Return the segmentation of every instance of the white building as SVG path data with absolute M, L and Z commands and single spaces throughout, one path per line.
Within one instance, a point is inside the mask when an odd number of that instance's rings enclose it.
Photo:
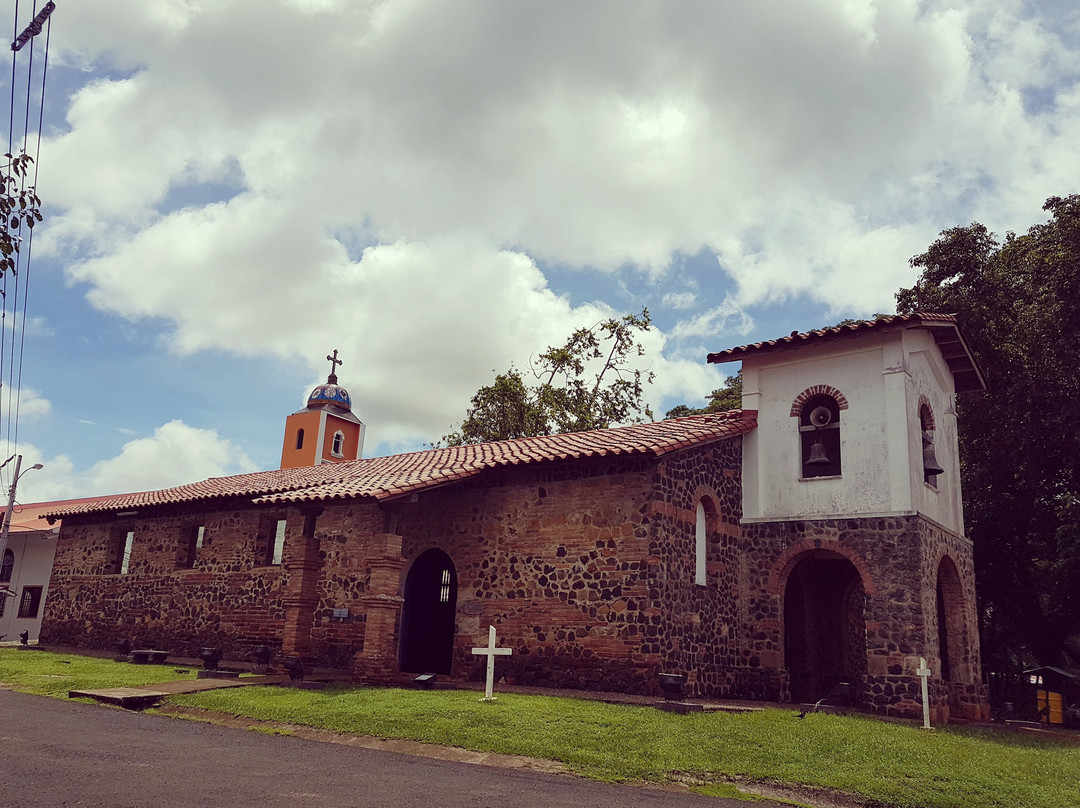
M 96 498 L 77 499 L 27 504 L 16 504 L 12 514 L 7 546 L 0 561 L 0 645 L 20 644 L 23 632 L 27 633 L 27 641 L 32 644 L 37 642 L 52 570 L 60 524 L 50 525 L 41 515 L 62 506 L 91 502 Z M 4 516 L 7 507 L 0 507 L 0 520 Z

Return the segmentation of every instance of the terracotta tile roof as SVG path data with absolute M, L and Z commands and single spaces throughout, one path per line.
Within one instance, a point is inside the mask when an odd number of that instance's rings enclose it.
M 601 430 L 525 438 L 491 443 L 444 448 L 323 465 L 216 478 L 162 490 L 102 498 L 49 512 L 54 517 L 108 511 L 121 512 L 149 507 L 233 498 L 241 498 L 260 503 L 279 503 L 372 497 L 381 501 L 460 481 L 494 468 L 525 464 L 599 457 L 641 455 L 657 457 L 689 447 L 707 444 L 748 432 L 756 426 L 756 412 L 737 410 L 730 412 L 687 417 Z
M 10 524 L 10 531 L 44 531 L 55 530 L 56 526 L 50 525 L 45 516 L 60 509 L 90 504 L 112 497 L 91 497 L 84 498 L 28 503 L 15 503 Z M 6 506 L 0 506 L 0 519 L 2 519 L 7 510 Z
M 848 338 L 872 331 L 883 332 L 916 328 L 928 330 L 932 333 L 954 377 L 957 392 L 985 391 L 984 378 L 959 329 L 955 316 L 941 313 L 917 312 L 911 314 L 887 316 L 871 320 L 866 320 L 840 326 L 804 332 L 792 332 L 789 336 L 736 347 L 708 354 L 708 363 L 722 363 L 741 360 L 746 357 L 793 349 L 805 344 L 828 342 Z

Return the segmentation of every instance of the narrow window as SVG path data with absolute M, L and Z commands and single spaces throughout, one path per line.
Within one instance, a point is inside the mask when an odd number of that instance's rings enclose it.
M 697 506 L 695 538 L 695 583 L 702 586 L 706 585 L 706 513 L 703 503 L 699 502 Z
M 30 587 L 24 587 L 18 613 L 18 618 L 37 618 L 39 610 L 43 588 L 42 586 L 34 586 Z
M 344 435 L 342 431 L 337 431 L 333 437 L 331 454 L 335 456 L 343 456 L 343 451 Z
M 125 552 L 131 553 L 126 541 L 127 536 L 131 534 L 121 526 L 113 528 L 109 536 L 107 545 L 105 549 L 105 557 L 102 570 L 103 574 L 112 575 L 121 574 L 122 566 L 125 562 Z
M 284 546 L 285 528 L 286 521 L 279 513 L 260 514 L 255 540 L 254 551 L 255 564 L 262 566 L 278 565 L 282 563 Z
M 12 549 L 6 549 L 4 553 L 2 564 L 0 564 L 0 582 L 10 582 L 12 577 L 14 564 L 14 555 Z
M 451 573 L 449 569 L 444 569 L 441 578 L 440 594 L 439 603 L 448 603 L 450 594 Z
M 0 619 L 4 616 L 8 595 L 6 594 L 8 590 L 0 590 Z
M 190 569 L 194 567 L 203 544 L 205 529 L 204 525 L 185 527 L 178 558 L 178 567 Z
M 282 564 L 286 522 L 283 518 L 276 521 L 274 528 L 274 534 L 270 559 L 269 563 L 272 565 L 278 565 Z
M 802 478 L 809 478 L 841 475 L 840 409 L 838 403 L 832 396 L 820 394 L 809 397 L 803 405 L 799 414 L 799 431 L 801 466 Z
M 295 450 L 299 450 L 303 448 L 304 438 L 304 429 L 300 428 L 297 432 L 296 443 Z
M 124 575 L 128 574 L 133 543 L 134 531 L 126 531 L 120 563 L 120 574 Z

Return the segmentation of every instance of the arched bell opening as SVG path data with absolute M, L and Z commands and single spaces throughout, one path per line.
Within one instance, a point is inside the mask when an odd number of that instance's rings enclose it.
M 450 557 L 440 549 L 428 549 L 413 562 L 406 579 L 400 629 L 399 660 L 401 672 L 424 673 L 451 674 L 455 628 L 457 587 L 456 569 Z
M 805 478 L 840 475 L 842 470 L 841 457 L 840 406 L 836 398 L 826 394 L 817 394 L 808 398 L 799 411 L 799 430 L 801 469 L 801 476 Z
M 784 590 L 784 621 L 785 667 L 788 673 L 791 698 L 797 702 L 815 702 L 830 695 L 839 683 L 846 682 L 852 686 L 847 698 L 858 699 L 866 673 L 865 592 L 860 574 L 851 561 L 836 553 L 824 549 L 804 553 L 791 568 Z

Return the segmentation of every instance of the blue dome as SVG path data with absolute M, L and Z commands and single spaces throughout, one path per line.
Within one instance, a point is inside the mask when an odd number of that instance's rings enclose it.
M 316 387 L 310 394 L 307 405 L 310 408 L 317 408 L 328 404 L 351 412 L 351 399 L 346 389 L 336 384 L 327 383 Z

